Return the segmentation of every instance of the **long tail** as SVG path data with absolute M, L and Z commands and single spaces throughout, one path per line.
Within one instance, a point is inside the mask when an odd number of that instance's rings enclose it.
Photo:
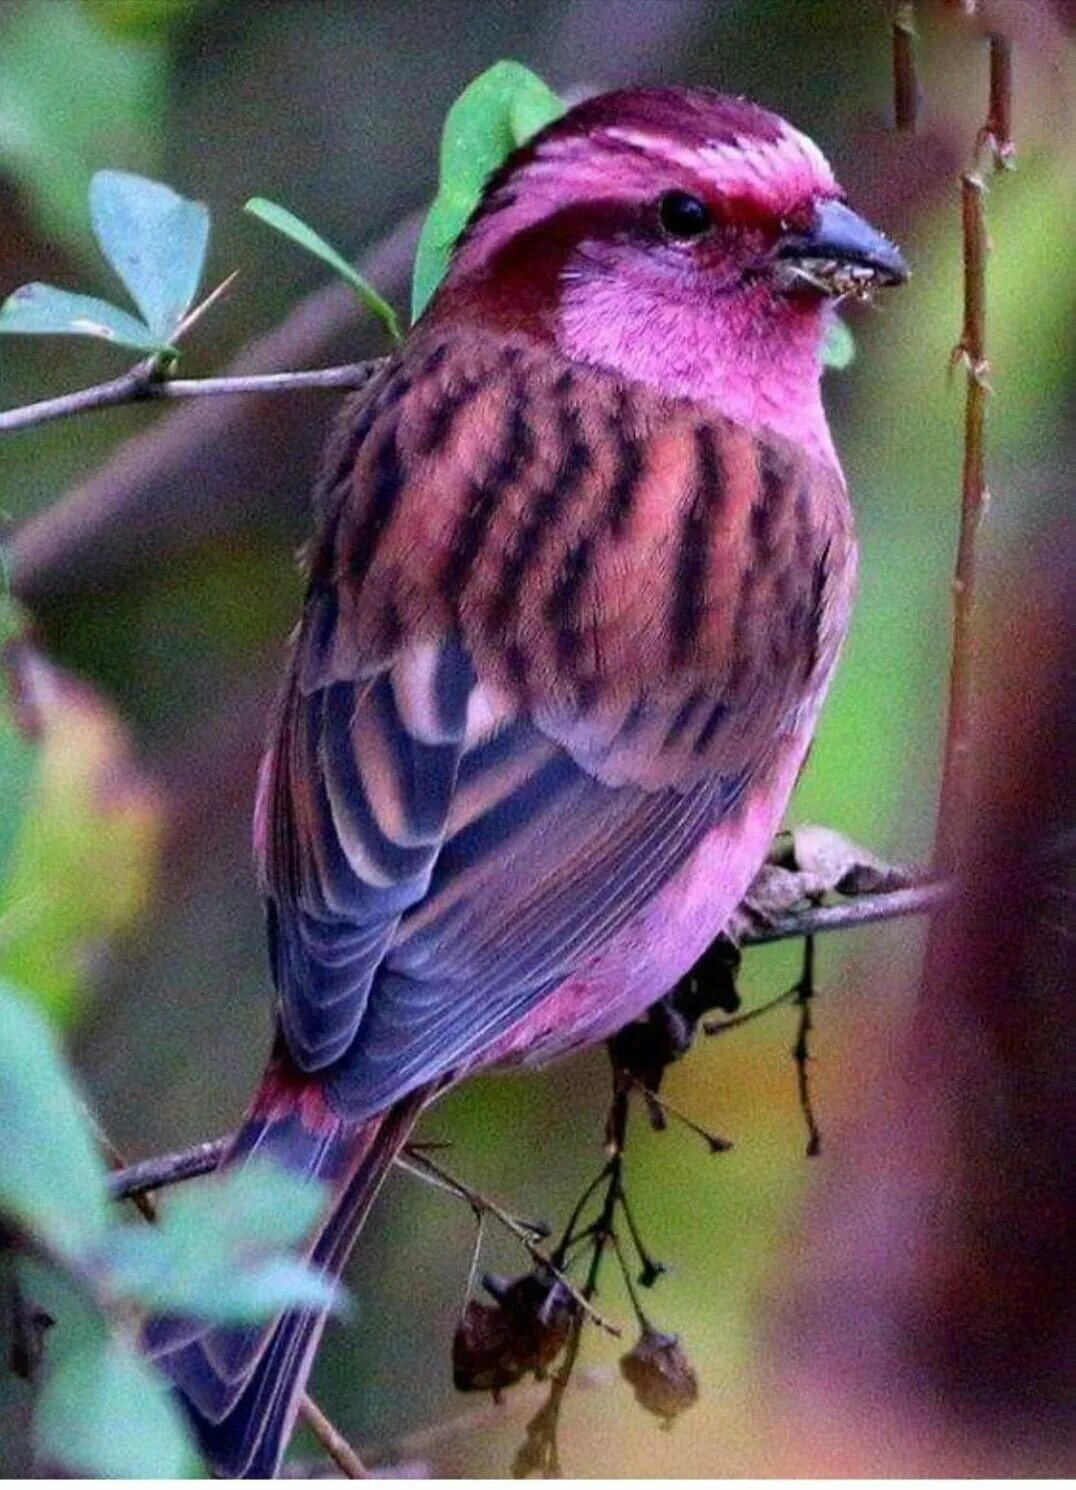
M 270 1478 L 275 1475 L 290 1436 L 326 1318 L 323 1313 L 288 1312 L 268 1326 L 203 1328 L 187 1320 L 159 1319 L 149 1321 L 144 1337 L 147 1350 L 174 1383 L 191 1418 L 205 1458 L 216 1475 L 229 1478 Z M 341 1273 L 389 1167 L 406 1140 L 424 1103 L 418 1095 L 357 1126 L 343 1123 L 326 1109 L 315 1084 L 282 1077 L 280 1065 L 274 1065 L 224 1164 L 232 1167 L 256 1155 L 273 1158 L 291 1171 L 327 1182 L 334 1193 L 330 1208 L 307 1248 L 312 1265 L 333 1278 Z

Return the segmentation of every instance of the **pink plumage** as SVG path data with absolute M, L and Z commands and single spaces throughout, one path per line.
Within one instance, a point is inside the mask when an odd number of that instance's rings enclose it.
M 907 272 L 895 248 L 848 209 L 818 148 L 772 113 L 701 90 L 637 89 L 584 102 L 518 152 L 490 183 L 442 288 L 400 352 L 341 418 L 319 481 L 307 597 L 261 778 L 255 830 L 280 1018 L 274 1059 L 229 1163 L 261 1151 L 332 1184 L 335 1204 L 309 1247 L 316 1265 L 341 1270 L 388 1167 L 423 1107 L 450 1084 L 492 1064 L 539 1062 L 607 1037 L 667 991 L 721 930 L 763 859 L 805 755 L 847 625 L 856 566 L 850 509 L 820 400 L 820 350 L 830 301 L 848 288 L 900 281 Z M 213 1467 L 227 1475 L 275 1472 L 324 1321 L 294 1314 L 263 1330 L 221 1332 L 158 1321 L 146 1336 L 185 1397 Z

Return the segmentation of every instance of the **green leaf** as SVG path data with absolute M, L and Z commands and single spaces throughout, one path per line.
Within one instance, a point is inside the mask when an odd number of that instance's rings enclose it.
M 855 360 L 856 350 L 853 334 L 847 323 L 839 317 L 833 315 L 826 329 L 821 356 L 823 365 L 838 371 L 848 368 Z
M 93 690 L 23 644 L 11 654 L 21 706 L 37 741 L 35 776 L 24 817 L 13 836 L 6 878 L 0 882 L 0 974 L 23 989 L 55 1020 L 69 1021 L 83 1006 L 102 942 L 130 926 L 142 912 L 150 894 L 158 855 L 164 808 L 158 791 L 139 769 L 125 731 L 109 707 Z
M 101 299 L 36 282 L 24 285 L 13 291 L 0 307 L 0 333 L 17 334 L 66 334 L 92 337 L 144 352 L 153 353 L 167 350 L 167 344 L 148 327 L 129 313 Z
M 111 1218 L 103 1165 L 80 1100 L 48 1023 L 12 985 L 0 981 L 0 1198 L 0 1210 L 59 1255 L 72 1258 L 103 1242 Z
M 0 803 L 4 803 L 0 818 L 0 886 L 2 886 L 11 853 L 27 808 L 37 769 L 38 753 L 34 744 L 15 717 L 10 647 L 17 630 L 16 619 L 8 597 L 3 552 L 0 548 Z
M 50 1371 L 38 1405 L 34 1428 L 38 1455 L 44 1460 L 85 1478 L 168 1479 L 195 1477 L 200 1469 L 180 1410 L 164 1381 L 131 1344 L 105 1333 L 85 1339 L 60 1356 Z
M 170 1195 L 162 1208 L 160 1224 L 153 1229 L 131 1225 L 114 1229 L 97 1258 L 107 1275 L 110 1293 L 131 1296 L 147 1308 L 231 1323 L 258 1322 L 287 1307 L 329 1308 L 341 1302 L 335 1286 L 301 1260 L 283 1252 L 309 1235 L 324 1207 L 327 1193 L 321 1184 L 300 1178 L 269 1162 L 254 1162 Z
M 131 40 L 101 29 L 78 0 L 51 0 L 45 5 L 0 4 L 0 169 L 16 183 L 43 235 L 88 258 L 93 248 L 86 216 L 86 194 L 92 170 L 106 159 L 130 169 L 152 171 L 159 165 L 164 138 L 163 123 L 170 96 L 168 33 Z
M 210 215 L 205 204 L 182 197 L 166 185 L 129 172 L 104 170 L 94 173 L 89 190 L 91 223 L 103 254 L 127 288 L 159 345 L 167 345 L 193 303 L 201 278 L 209 237 Z
M 287 209 L 265 198 L 255 197 L 245 203 L 244 210 L 265 223 L 324 262 L 353 288 L 367 308 L 382 321 L 393 341 L 398 343 L 401 334 L 395 310 L 345 258 L 312 228 Z
M 518 62 L 500 61 L 484 72 L 466 88 L 449 110 L 442 135 L 439 188 L 420 235 L 412 284 L 412 319 L 418 319 L 443 276 L 454 245 L 480 199 L 487 180 L 513 150 L 563 113 L 566 105 L 539 77 Z

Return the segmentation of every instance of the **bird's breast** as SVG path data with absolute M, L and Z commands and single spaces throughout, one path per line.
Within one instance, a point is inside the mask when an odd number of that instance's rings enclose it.
M 689 400 L 676 399 L 527 345 L 479 337 L 414 346 L 361 413 L 362 434 L 335 507 L 330 503 L 314 567 L 332 575 L 344 616 L 333 644 L 361 657 L 450 630 L 461 637 L 485 686 L 534 716 L 556 738 L 586 721 L 587 763 L 608 781 L 632 778 L 652 787 L 741 768 L 792 732 L 831 671 L 848 617 L 855 550 L 847 499 L 837 473 L 774 437 L 758 435 Z M 354 672 L 355 655 L 325 659 L 328 674 Z

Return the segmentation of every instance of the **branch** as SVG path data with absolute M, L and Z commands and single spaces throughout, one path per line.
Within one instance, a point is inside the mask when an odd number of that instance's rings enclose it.
M 257 394 L 177 403 L 167 416 L 122 444 L 101 468 L 59 501 L 33 516 L 12 535 L 8 548 L 14 592 L 28 605 L 112 584 L 128 569 L 183 553 L 212 535 L 215 543 L 256 516 L 262 522 L 271 514 L 304 512 L 309 483 L 333 410 L 332 401 L 300 393 L 271 406 Z M 301 301 L 279 326 L 246 345 L 229 367 L 230 374 L 244 377 L 352 359 L 366 347 L 376 347 L 352 289 L 336 280 Z M 417 213 L 403 220 L 358 261 L 361 272 L 390 295 L 403 291 L 409 273 L 419 222 Z
M 837 904 L 814 906 L 772 917 L 766 924 L 750 930 L 737 940 L 740 946 L 757 945 L 833 931 L 852 929 L 874 923 L 928 913 L 952 897 L 955 887 L 951 881 L 933 880 L 920 885 L 853 898 Z
M 321 369 L 256 375 L 177 379 L 163 377 L 156 371 L 152 361 L 141 363 L 124 374 L 110 381 L 0 413 L 0 434 L 35 426 L 77 413 L 147 401 L 207 396 L 288 392 L 312 389 L 358 389 L 365 385 L 382 364 L 380 358 L 360 363 Z
M 966 369 L 966 398 L 960 524 L 953 590 L 953 640 L 948 709 L 934 863 L 938 870 L 950 871 L 956 859 L 958 834 L 967 817 L 971 789 L 969 777 L 974 656 L 973 616 L 977 573 L 976 534 L 988 500 L 985 470 L 986 407 L 990 390 L 986 340 L 986 264 L 989 248 L 984 206 L 986 187 L 983 171 L 984 145 L 990 149 L 997 169 L 1011 161 L 1014 152 L 1011 137 L 1011 47 L 1007 39 L 992 34 L 990 88 L 987 120 L 977 137 L 975 166 L 961 177 L 964 271 L 964 304 L 962 332 L 951 363 Z
M 922 885 L 859 897 L 840 904 L 810 907 L 776 917 L 768 925 L 747 931 L 740 940 L 742 945 L 757 945 L 833 931 L 850 929 L 878 922 L 927 913 L 951 897 L 955 890 L 952 882 L 936 881 Z M 218 1165 L 231 1139 L 224 1137 L 124 1166 L 110 1174 L 109 1183 L 113 1199 L 134 1199 L 145 1194 L 213 1171 Z M 435 1166 L 424 1150 L 409 1146 L 403 1151 L 425 1169 L 440 1174 L 447 1185 L 473 1204 L 478 1204 L 511 1228 L 514 1234 L 526 1234 L 526 1227 L 477 1192 Z M 750 1014 L 719 1024 L 721 1029 L 750 1018 Z
M 897 130 L 914 134 L 917 124 L 920 91 L 917 73 L 915 18 L 913 0 L 900 0 L 895 6 L 892 23 L 892 45 L 894 100 L 894 122 Z

